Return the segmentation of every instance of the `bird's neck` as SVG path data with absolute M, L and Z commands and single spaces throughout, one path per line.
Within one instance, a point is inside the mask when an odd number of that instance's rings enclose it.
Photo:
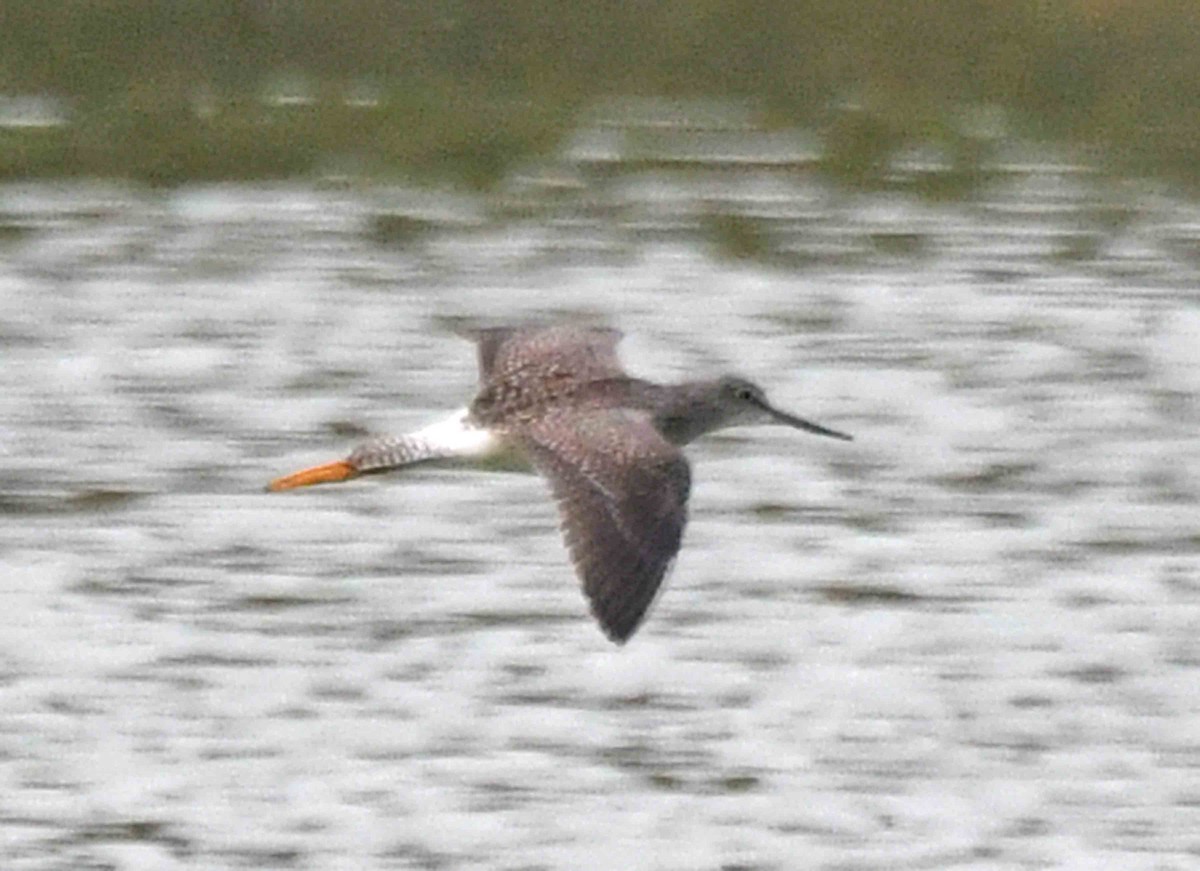
M 711 400 L 712 382 L 702 381 L 692 381 L 671 385 L 660 385 L 647 382 L 637 382 L 632 389 L 635 399 L 641 399 L 646 409 L 652 414 L 655 426 L 668 441 L 680 446 L 685 445 L 721 427 L 724 423 L 719 409 Z

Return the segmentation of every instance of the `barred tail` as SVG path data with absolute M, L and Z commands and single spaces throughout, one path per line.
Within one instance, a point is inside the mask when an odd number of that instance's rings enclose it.
M 415 434 L 411 435 L 378 437 L 357 447 L 345 461 L 360 474 L 385 471 L 437 459 L 447 458 L 454 455 L 437 447 Z
M 269 490 L 282 490 L 322 483 L 346 480 L 363 474 L 376 473 L 436 460 L 482 461 L 493 455 L 501 444 L 489 431 L 473 423 L 466 409 L 461 409 L 448 419 L 407 435 L 378 437 L 359 445 L 346 459 L 306 469 L 274 480 L 268 486 Z
M 366 474 L 383 472 L 428 461 L 452 457 L 456 454 L 434 446 L 429 441 L 416 435 L 379 437 L 360 445 L 345 459 L 310 467 L 276 479 L 270 482 L 266 488 L 270 491 L 278 491 L 319 484 L 344 481 Z

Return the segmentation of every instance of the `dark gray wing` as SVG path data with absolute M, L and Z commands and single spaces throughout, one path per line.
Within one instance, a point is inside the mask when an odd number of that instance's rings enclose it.
M 485 383 L 489 380 L 497 354 L 502 345 L 520 331 L 520 328 L 503 327 L 479 329 L 468 332 L 464 331 L 464 335 L 476 342 L 477 346 L 480 382 Z
M 623 644 L 638 628 L 680 547 L 686 519 L 691 472 L 683 454 L 656 431 L 647 415 L 626 410 L 603 410 L 580 414 L 561 408 L 514 431 L 536 468 L 545 476 L 558 503 L 564 537 L 592 610 L 607 637 Z
M 624 376 L 624 370 L 616 354 L 616 347 L 622 335 L 620 331 L 611 328 L 562 325 L 544 327 L 503 327 L 472 330 L 466 334 L 477 342 L 481 384 L 521 377 L 526 373 L 552 370 L 570 374 L 578 380 L 585 381 Z

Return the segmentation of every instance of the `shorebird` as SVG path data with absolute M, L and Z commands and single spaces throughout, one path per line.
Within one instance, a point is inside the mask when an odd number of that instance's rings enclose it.
M 267 489 L 278 491 L 437 462 L 489 468 L 517 463 L 545 476 L 558 505 L 564 538 L 594 616 L 609 640 L 622 645 L 636 631 L 680 548 L 692 475 L 681 447 L 714 430 L 749 424 L 780 424 L 824 436 L 850 441 L 851 436 L 786 413 L 772 406 L 757 385 L 736 376 L 663 386 L 629 376 L 615 354 L 621 333 L 613 329 L 562 325 L 536 328 L 492 328 L 468 332 L 477 344 L 481 387 L 471 404 L 443 420 L 406 435 L 377 437 L 358 446 L 344 459 L 308 468 L 272 481 Z

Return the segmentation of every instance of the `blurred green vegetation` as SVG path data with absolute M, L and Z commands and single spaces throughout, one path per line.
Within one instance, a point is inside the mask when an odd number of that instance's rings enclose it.
M 1126 171 L 1200 178 L 1200 2 L 1185 0 L 671 0 L 648 2 L 537 0 L 339 0 L 0 0 L 0 95 L 42 94 L 61 98 L 70 108 L 70 125 L 0 129 L 0 177 L 114 174 L 165 183 L 191 179 L 287 176 L 342 167 L 369 173 L 404 173 L 486 186 L 524 155 L 552 150 L 586 107 L 608 96 L 751 97 L 773 124 L 823 124 L 834 171 L 852 181 L 903 143 L 944 142 L 965 107 L 997 107 L 1022 135 L 1084 144 Z M 853 125 L 827 125 L 831 108 L 852 101 L 862 114 Z

